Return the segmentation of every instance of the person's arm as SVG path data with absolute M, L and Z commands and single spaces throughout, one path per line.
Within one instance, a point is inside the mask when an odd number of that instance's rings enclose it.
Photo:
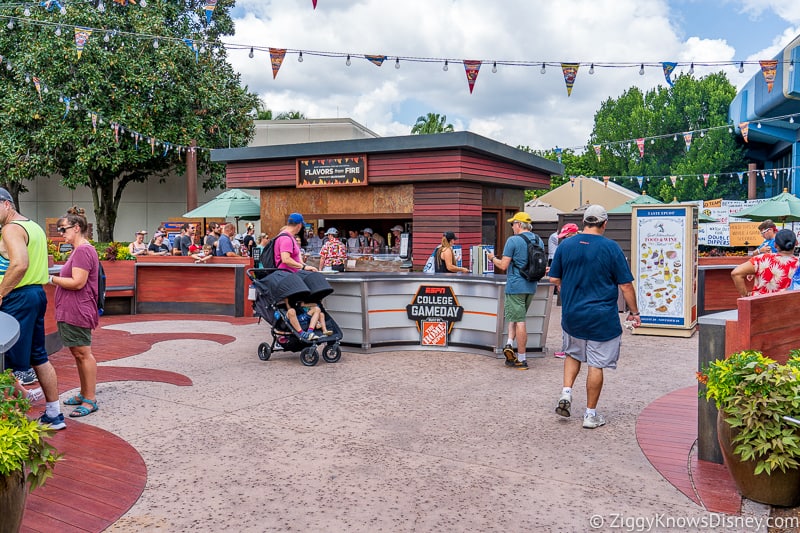
M 52 284 L 68 290 L 78 291 L 84 287 L 88 281 L 89 271 L 82 268 L 73 266 L 72 269 L 72 277 L 51 276 L 49 281 Z
M 301 270 L 317 271 L 318 270 L 314 267 L 295 260 L 291 257 L 291 251 L 281 250 L 280 254 L 281 262 L 282 263 L 294 268 Z M 290 239 L 294 237 L 289 236 Z M 276 247 L 278 244 L 276 241 Z
M 638 307 L 638 303 L 636 299 L 635 290 L 632 283 L 630 282 L 619 285 L 620 288 L 629 311 L 627 319 L 634 322 L 634 327 L 639 327 L 641 324 L 641 319 Z
M 444 261 L 446 269 L 450 272 L 466 272 L 470 271 L 466 268 L 460 267 L 454 264 L 454 254 L 452 248 L 448 248 L 442 252 L 442 260 Z
M 24 277 L 29 265 L 29 259 L 27 249 L 27 232 L 23 227 L 15 223 L 8 223 L 3 226 L 3 241 L 6 245 L 9 259 L 9 264 L 5 275 L 0 283 L 0 305 L 2 305 L 2 298 L 15 289 L 20 280 Z
M 510 255 L 507 255 L 499 259 L 493 252 L 488 252 L 487 256 L 492 263 L 493 263 L 495 267 L 507 271 L 512 259 Z
M 756 274 L 756 270 L 754 265 L 750 260 L 735 267 L 731 274 L 732 279 L 735 286 L 740 297 L 745 297 L 750 295 L 746 284 L 746 279 L 748 276 L 752 276 Z

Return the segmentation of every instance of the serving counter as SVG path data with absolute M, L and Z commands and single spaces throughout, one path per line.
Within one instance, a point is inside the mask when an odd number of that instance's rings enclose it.
M 353 273 L 324 273 L 335 292 L 324 299 L 324 306 L 343 331 L 342 345 L 366 352 L 397 350 L 425 350 L 429 349 L 480 353 L 498 355 L 506 341 L 507 329 L 503 316 L 505 276 L 497 275 L 486 276 L 455 274 L 357 272 Z M 545 347 L 553 285 L 543 280 L 539 285 L 527 315 L 528 352 L 542 352 Z M 446 321 L 449 331 L 442 344 L 423 346 L 422 321 Z M 426 335 L 425 341 L 435 340 Z

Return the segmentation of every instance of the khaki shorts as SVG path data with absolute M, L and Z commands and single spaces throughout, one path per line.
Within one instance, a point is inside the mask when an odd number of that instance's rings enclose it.
M 92 334 L 92 329 L 80 327 L 62 322 L 57 323 L 59 333 L 62 340 L 62 344 L 66 347 L 91 346 Z
M 533 294 L 505 294 L 504 314 L 506 322 L 525 322 L 527 311 L 533 299 Z
M 619 357 L 621 342 L 621 335 L 608 341 L 594 341 L 581 339 L 573 337 L 563 331 L 562 335 L 563 343 L 563 351 L 569 356 L 583 363 L 587 363 L 590 367 L 615 369 Z

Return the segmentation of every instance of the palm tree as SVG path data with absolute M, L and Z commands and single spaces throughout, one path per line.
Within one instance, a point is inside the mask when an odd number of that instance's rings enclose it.
M 291 120 L 306 119 L 306 116 L 302 112 L 298 111 L 290 111 L 284 112 L 278 114 L 275 118 L 277 120 Z
M 269 109 L 265 101 L 260 98 L 255 109 L 256 113 L 256 120 L 273 120 L 273 115 L 272 110 Z
M 429 134 L 447 132 L 453 132 L 454 128 L 452 124 L 446 124 L 447 119 L 446 115 L 441 115 L 433 113 L 429 113 L 425 116 L 419 116 L 411 130 L 411 134 Z

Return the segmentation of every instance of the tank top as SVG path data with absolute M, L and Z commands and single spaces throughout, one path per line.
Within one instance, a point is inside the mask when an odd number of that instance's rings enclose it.
M 43 229 L 35 222 L 31 220 L 16 220 L 8 223 L 11 224 L 16 224 L 22 227 L 26 232 L 28 236 L 27 248 L 29 265 L 23 277 L 15 288 L 31 285 L 45 285 L 48 280 L 47 240 Z M 6 265 L 0 274 L 0 281 L 2 281 L 8 266 L 8 261 L 6 258 Z

